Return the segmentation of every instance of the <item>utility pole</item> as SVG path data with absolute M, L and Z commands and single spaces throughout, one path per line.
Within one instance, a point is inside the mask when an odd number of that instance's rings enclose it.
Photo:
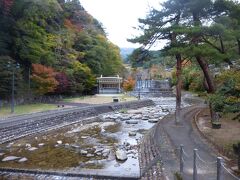
M 139 101 L 141 97 L 140 96 L 140 92 L 142 84 L 141 83 L 141 76 L 143 76 L 139 73 L 135 76 L 137 76 L 137 80 L 138 84 L 137 82 L 138 90 L 138 99 Z
M 20 66 L 17 62 L 17 64 L 15 64 L 9 61 L 7 66 L 11 71 L 12 69 L 12 79 L 11 94 L 11 113 L 14 113 L 15 99 L 15 70 L 20 68 Z

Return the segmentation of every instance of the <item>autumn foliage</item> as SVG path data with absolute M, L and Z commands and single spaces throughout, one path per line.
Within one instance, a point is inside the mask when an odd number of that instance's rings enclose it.
M 31 79 L 34 85 L 35 90 L 37 94 L 42 95 L 52 92 L 55 90 L 59 83 L 58 82 L 55 78 L 55 74 L 56 74 L 53 69 L 54 68 L 43 66 L 45 65 L 37 64 L 32 64 L 32 74 Z
M 55 91 L 57 93 L 64 93 L 68 90 L 69 86 L 69 81 L 65 73 L 61 72 L 62 73 L 56 73 L 55 78 L 58 82 L 58 85 Z
M 127 91 L 132 91 L 134 89 L 135 85 L 135 80 L 130 76 L 127 78 L 128 79 L 123 82 L 123 87 L 124 91 L 129 92 Z
M 65 27 L 74 31 L 78 32 L 82 31 L 82 29 L 81 25 L 77 24 L 73 24 L 71 20 L 69 19 L 65 19 L 64 21 L 64 25 Z
M 7 14 L 9 13 L 14 1 L 12 0 L 2 0 L 1 4 L 2 4 L 4 9 L 4 13 Z

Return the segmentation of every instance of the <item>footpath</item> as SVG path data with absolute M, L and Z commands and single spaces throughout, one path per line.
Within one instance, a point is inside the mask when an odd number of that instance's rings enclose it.
M 221 156 L 214 147 L 210 145 L 206 139 L 202 137 L 196 126 L 195 121 L 196 115 L 207 106 L 203 103 L 194 103 L 195 105 L 183 108 L 181 111 L 181 121 L 179 125 L 175 125 L 175 119 L 173 113 L 167 116 L 156 124 L 149 134 L 145 138 L 140 146 L 140 162 L 142 179 L 172 180 L 176 179 L 176 172 L 180 172 L 180 145 L 183 145 L 182 162 L 184 163 L 182 177 L 185 180 L 193 180 L 194 149 L 197 149 L 196 154 L 196 158 L 197 180 L 217 180 L 217 157 Z M 221 176 L 222 180 L 239 180 L 239 178 L 233 176 L 222 167 L 222 174 Z

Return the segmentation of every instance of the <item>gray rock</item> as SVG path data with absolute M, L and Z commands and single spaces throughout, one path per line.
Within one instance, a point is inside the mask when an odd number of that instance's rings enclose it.
M 116 159 L 122 161 L 123 161 L 127 160 L 128 156 L 127 158 L 127 153 L 123 150 L 120 149 L 116 151 L 115 156 L 116 154 Z
M 114 115 L 116 116 L 110 116 L 109 118 L 114 120 L 118 119 L 118 116 Z
M 129 120 L 125 122 L 128 124 L 138 124 L 138 121 L 136 120 Z
M 148 120 L 149 118 L 149 116 L 144 116 L 143 115 L 142 120 Z
M 25 146 L 28 148 L 32 147 L 31 146 L 31 144 L 26 144 Z
M 142 117 L 142 115 L 138 114 L 140 115 L 136 115 L 132 117 L 136 119 L 141 119 Z
M 123 144 L 125 147 L 130 146 L 130 143 L 126 141 L 124 141 Z
M 134 131 L 130 132 L 129 131 L 129 136 L 136 136 L 136 132 L 132 132 Z
M 37 146 L 41 147 L 45 145 L 44 143 L 37 144 L 39 145 Z
M 58 143 L 57 144 L 61 145 L 62 143 L 62 141 L 60 140 L 56 142 Z
M 69 148 L 70 146 L 69 142 L 68 144 L 67 142 L 64 146 L 65 148 Z
M 87 154 L 86 157 L 94 157 L 94 155 L 92 154 Z
M 21 158 L 22 157 L 12 156 L 8 156 L 3 159 L 1 160 L 4 162 L 9 161 L 13 161 Z
M 157 123 L 158 121 L 158 119 L 149 119 L 148 122 L 153 123 Z
M 105 149 L 102 151 L 102 155 L 105 157 L 107 157 L 110 153 L 110 149 Z
M 169 110 L 167 109 L 162 109 L 162 112 L 169 112 Z
M 80 154 L 85 155 L 89 154 L 88 153 L 86 150 L 82 150 L 81 149 Z
M 130 120 L 130 117 L 128 116 L 123 116 L 122 119 L 122 120 L 126 121 L 124 120 Z
M 32 151 L 34 151 L 38 149 L 39 148 L 33 147 L 32 147 L 27 150 Z
M 0 153 L 0 156 L 2 156 L 6 153 Z
M 94 149 L 96 149 L 94 153 L 98 153 L 103 151 L 105 149 L 101 147 L 102 148 L 97 147 Z
M 18 162 L 20 162 L 20 163 L 28 161 L 29 160 L 25 157 L 21 158 Z
M 81 147 L 78 145 L 74 144 L 70 146 L 75 149 L 79 149 Z M 66 147 L 66 144 L 65 145 Z M 69 144 L 68 145 L 69 147 Z

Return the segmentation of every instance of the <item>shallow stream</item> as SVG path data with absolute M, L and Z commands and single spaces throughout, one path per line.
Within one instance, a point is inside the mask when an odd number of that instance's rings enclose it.
M 89 119 L 90 123 L 84 124 L 78 123 L 57 130 L 51 131 L 33 136 L 20 139 L 10 143 L 1 145 L 0 148 L 0 167 L 27 169 L 36 169 L 52 171 L 71 172 L 93 174 L 128 176 L 138 176 L 140 173 L 138 158 L 138 144 L 145 133 L 167 114 L 174 111 L 175 103 L 175 98 L 153 98 L 157 106 L 151 107 L 146 107 L 135 110 L 129 110 L 123 109 L 118 112 L 109 113 Z M 121 157 L 116 156 L 116 151 L 121 151 Z

